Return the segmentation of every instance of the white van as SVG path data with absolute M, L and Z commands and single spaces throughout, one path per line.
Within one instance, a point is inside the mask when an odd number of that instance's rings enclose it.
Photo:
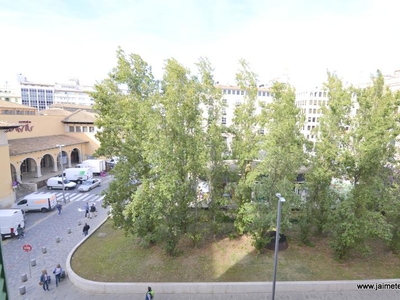
M 83 183 L 82 182 L 87 180 L 93 178 L 93 173 L 90 168 L 68 168 L 64 170 L 64 178 L 68 179 L 70 181 L 75 182 L 79 184 Z
M 56 194 L 52 193 L 49 193 L 45 194 L 30 194 L 25 196 L 18 200 L 18 202 L 13 205 L 12 204 L 12 208 L 16 208 L 24 210 L 25 212 L 30 211 L 36 211 L 47 212 L 54 209 L 56 206 L 57 202 L 57 198 Z
M 51 178 L 49 178 L 46 183 L 47 187 L 49 190 L 54 189 L 63 189 L 62 177 L 53 177 Z M 76 187 L 76 183 L 74 182 L 69 181 L 69 180 L 64 178 L 64 186 L 65 190 L 68 190 L 73 189 Z
M 20 209 L 0 209 L 0 228 L 2 239 L 6 238 L 7 237 L 13 237 L 18 235 L 17 229 L 19 224 L 23 229 L 25 226 L 25 216 L 24 212 Z

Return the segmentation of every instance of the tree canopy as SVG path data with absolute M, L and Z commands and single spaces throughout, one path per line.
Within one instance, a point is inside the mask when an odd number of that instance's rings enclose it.
M 310 235 L 327 234 L 338 257 L 342 258 L 352 249 L 366 250 L 367 241 L 372 237 L 383 240 L 395 248 L 399 247 L 398 236 L 400 208 L 396 191 L 400 178 L 397 163 L 397 138 L 400 132 L 398 110 L 400 96 L 385 87 L 383 76 L 379 71 L 373 79 L 373 85 L 366 88 L 345 87 L 338 76 L 328 72 L 325 88 L 328 95 L 328 102 L 315 130 L 316 142 L 307 141 L 301 132 L 305 119 L 303 112 L 296 105 L 295 89 L 287 83 L 275 82 L 268 90 L 272 96 L 266 103 L 258 97 L 258 78 L 245 60 L 240 60 L 236 76 L 237 86 L 243 92 L 242 102 L 234 104 L 232 126 L 225 126 L 221 121 L 228 105 L 221 90 L 214 81 L 212 64 L 205 58 L 198 59 L 195 74 L 172 57 L 165 61 L 163 78 L 156 81 L 149 65 L 137 54 L 127 54 L 118 48 L 116 66 L 103 81 L 97 84 L 92 94 L 99 117 L 96 122 L 99 145 L 97 156 L 120 156 L 120 161 L 112 171 L 114 178 L 105 193 L 104 204 L 112 207 L 115 227 L 123 227 L 126 233 L 140 238 L 143 245 L 161 244 L 170 255 L 177 255 L 180 240 L 186 235 L 196 244 L 202 237 L 207 223 L 212 224 L 215 235 L 221 228 L 221 224 L 232 216 L 237 233 L 251 235 L 256 249 L 262 249 L 269 241 L 269 233 L 276 225 L 277 193 L 281 193 L 287 201 L 283 207 L 282 230 L 298 225 L 303 241 L 309 243 Z M 200 212 L 199 181 L 206 181 L 209 188 L 206 215 Z M 300 169 L 307 169 L 303 195 L 296 194 L 296 180 Z M 338 193 L 332 186 L 335 180 L 349 183 L 350 188 L 344 193 Z M 232 137 L 231 149 L 234 169 L 224 159 L 228 150 L 227 137 Z M 221 210 L 228 202 L 237 204 L 227 213 Z

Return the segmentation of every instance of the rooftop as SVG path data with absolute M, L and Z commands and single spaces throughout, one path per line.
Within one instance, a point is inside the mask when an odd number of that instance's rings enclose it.
M 69 146 L 81 144 L 89 142 L 71 136 L 65 135 L 56 135 L 52 136 L 46 136 L 30 138 L 26 138 L 9 140 L 9 148 L 10 156 L 14 156 L 46 150 L 54 149 L 58 149 L 57 145 L 61 145 Z

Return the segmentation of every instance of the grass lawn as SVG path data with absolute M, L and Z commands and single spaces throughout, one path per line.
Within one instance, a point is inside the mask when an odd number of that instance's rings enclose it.
M 101 228 L 92 234 L 73 256 L 71 264 L 74 271 L 84 278 L 96 281 L 115 282 L 229 282 L 252 281 L 272 281 L 274 251 L 266 250 L 258 254 L 251 245 L 251 239 L 245 236 L 235 239 L 226 238 L 208 243 L 204 243 L 197 249 L 191 248 L 189 241 L 183 241 L 180 246 L 184 253 L 177 257 L 168 257 L 162 249 L 156 246 L 146 249 L 139 247 L 137 241 L 130 236 L 126 237 L 122 230 L 113 230 L 112 225 L 112 220 L 108 220 Z M 372 252 L 368 256 L 354 255 L 343 261 L 335 260 L 327 240 L 323 238 L 313 239 L 314 247 L 307 247 L 294 238 L 295 234 L 292 232 L 288 235 L 289 249 L 279 252 L 277 280 L 282 281 L 343 280 L 352 279 L 356 280 L 394 278 L 400 278 L 400 257 L 387 250 L 381 243 L 374 243 Z

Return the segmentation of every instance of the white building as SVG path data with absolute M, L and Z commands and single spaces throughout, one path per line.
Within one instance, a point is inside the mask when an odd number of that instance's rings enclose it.
M 246 92 L 245 90 L 241 90 L 239 86 L 221 85 L 217 85 L 216 87 L 222 90 L 223 96 L 223 104 L 227 107 L 222 111 L 221 124 L 228 127 L 232 125 L 232 121 L 234 117 L 234 111 L 237 106 L 243 103 Z M 256 101 L 256 113 L 261 113 L 261 108 L 260 103 L 272 103 L 272 95 L 269 89 L 263 88 L 258 88 L 258 101 Z
M 54 88 L 54 104 L 70 104 L 83 105 L 90 106 L 94 104 L 94 99 L 88 94 L 94 91 L 93 86 L 88 86 L 80 85 L 79 80 L 75 78 L 69 80 L 69 82 L 65 83 L 55 83 Z
M 6 101 L 14 103 L 18 103 L 21 104 L 21 98 L 20 89 L 15 85 L 13 86 L 7 82 L 5 83 L 0 85 L 0 100 Z
M 80 85 L 79 80 L 77 79 L 71 79 L 66 83 L 52 83 L 32 82 L 28 81 L 26 77 L 21 74 L 17 75 L 17 82 L 14 86 L 13 90 L 15 90 L 18 103 L 36 108 L 40 111 L 48 108 L 55 104 L 71 104 L 88 106 L 92 106 L 94 103 L 94 99 L 88 94 L 93 91 L 93 87 L 91 86 Z M 6 99 L 1 99 L 7 101 Z
M 237 86 L 225 85 L 216 85 L 216 87 L 222 90 L 222 100 L 224 107 L 222 111 L 220 124 L 228 127 L 233 124 L 234 114 L 236 107 L 243 103 L 246 91 L 241 89 Z M 261 104 L 271 103 L 273 98 L 270 90 L 266 88 L 260 87 L 258 90 L 258 96 L 257 100 L 255 104 L 256 108 L 256 115 L 261 113 Z M 233 136 L 230 134 L 226 134 L 225 137 L 229 153 L 231 151 L 231 147 Z M 264 128 L 256 128 L 253 130 L 257 130 L 259 134 L 264 134 Z
M 314 89 L 316 90 L 307 91 L 296 93 L 296 98 L 295 103 L 297 107 L 301 109 L 304 114 L 306 118 L 305 123 L 302 129 L 301 128 L 301 133 L 309 140 L 315 142 L 316 140 L 316 134 L 314 129 L 319 125 L 319 120 L 322 115 L 322 107 L 327 105 L 328 101 L 328 93 L 321 89 Z
M 19 73 L 18 78 L 18 85 L 20 90 L 21 96 L 21 104 L 33 107 L 39 110 L 43 110 L 47 108 L 54 103 L 54 85 L 49 83 L 29 82 L 26 77 Z

